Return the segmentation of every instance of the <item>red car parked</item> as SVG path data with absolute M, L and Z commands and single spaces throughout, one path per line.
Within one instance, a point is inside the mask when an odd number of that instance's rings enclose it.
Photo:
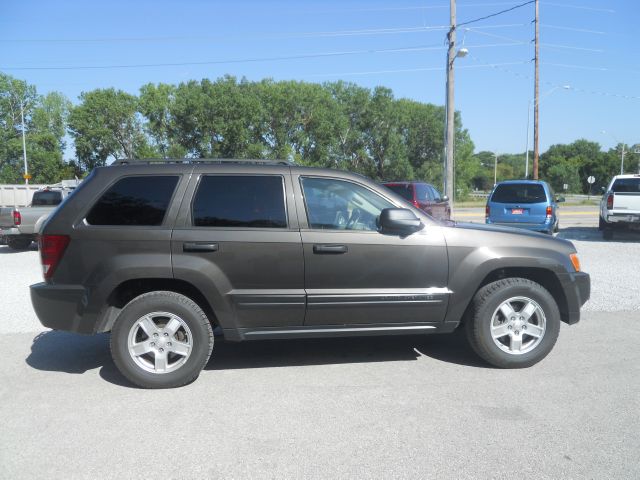
M 450 219 L 451 210 L 448 196 L 441 196 L 440 192 L 433 186 L 427 183 L 421 182 L 405 181 L 407 182 L 386 182 L 382 184 L 406 199 L 418 208 L 435 218 L 440 219 Z

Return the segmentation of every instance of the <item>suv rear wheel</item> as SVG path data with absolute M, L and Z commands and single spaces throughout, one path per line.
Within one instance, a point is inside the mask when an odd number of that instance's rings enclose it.
M 111 351 L 114 362 L 122 374 L 132 383 L 145 388 L 170 388 L 182 386 L 195 380 L 208 361 L 213 347 L 213 335 L 210 323 L 206 315 L 198 305 L 186 296 L 171 291 L 157 291 L 138 296 L 126 305 L 119 316 L 111 332 Z
M 507 278 L 488 284 L 477 292 L 473 300 L 471 314 L 465 325 L 468 340 L 475 352 L 491 365 L 502 368 L 521 368 L 533 365 L 543 359 L 552 349 L 558 337 L 560 328 L 560 313 L 555 300 L 547 290 L 539 284 L 524 278 Z

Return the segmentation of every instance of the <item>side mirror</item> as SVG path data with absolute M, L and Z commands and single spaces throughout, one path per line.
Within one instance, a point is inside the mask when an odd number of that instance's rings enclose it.
M 441 202 L 447 202 L 449 201 L 449 197 L 446 195 L 445 195 L 441 197 Z
M 565 202 L 565 198 L 561 196 L 560 196 L 556 198 L 556 202 L 559 203 Z
M 395 208 L 382 209 L 379 220 L 380 232 L 384 234 L 401 235 L 408 235 L 416 232 L 422 229 L 424 226 L 418 217 L 409 209 Z
M 602 186 L 601 189 L 602 193 L 605 193 L 606 191 L 606 187 Z

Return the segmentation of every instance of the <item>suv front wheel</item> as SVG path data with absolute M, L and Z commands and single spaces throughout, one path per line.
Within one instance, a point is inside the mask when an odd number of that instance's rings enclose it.
M 465 326 L 468 340 L 475 352 L 491 365 L 502 368 L 524 368 L 535 364 L 547 356 L 555 344 L 560 331 L 560 315 L 558 307 L 552 295 L 539 284 L 525 278 L 507 278 L 489 284 L 481 288 L 474 297 L 470 314 Z
M 111 351 L 114 362 L 122 374 L 131 382 L 144 388 L 170 388 L 182 386 L 195 380 L 208 361 L 213 347 L 213 335 L 211 325 L 206 315 L 198 305 L 186 296 L 171 291 L 157 291 L 138 296 L 129 302 L 122 310 L 111 332 Z

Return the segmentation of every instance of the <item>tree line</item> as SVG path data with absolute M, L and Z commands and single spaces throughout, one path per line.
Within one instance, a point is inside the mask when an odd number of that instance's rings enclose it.
M 420 179 L 441 186 L 443 170 L 444 107 L 394 97 L 393 92 L 386 87 L 366 88 L 342 81 L 319 84 L 305 82 L 264 80 L 257 82 L 226 76 L 213 81 L 206 79 L 177 84 L 151 83 L 142 86 L 137 96 L 111 88 L 82 92 L 75 106 L 60 93 L 38 94 L 34 86 L 0 72 L 0 183 L 22 183 L 21 105 L 24 111 L 27 154 L 33 183 L 53 183 L 65 178 L 84 175 L 92 169 L 122 158 L 180 158 L 184 157 L 285 159 L 304 165 L 344 169 L 364 174 L 378 180 Z M 603 183 L 619 169 L 616 151 L 603 152 L 598 143 L 579 140 L 569 145 L 554 145 L 540 157 L 540 177 L 548 179 L 559 192 L 566 183 L 569 191 L 587 192 L 586 176 L 593 175 Z M 463 128 L 460 115 L 456 112 L 455 128 L 456 186 L 459 198 L 472 190 L 485 190 L 493 186 L 494 158 L 490 152 L 474 153 L 474 145 L 467 130 Z M 498 160 L 498 180 L 524 177 L 524 154 L 501 155 Z M 63 160 L 67 138 L 72 139 L 76 158 Z M 637 171 L 639 155 L 631 154 L 626 162 L 629 171 Z

